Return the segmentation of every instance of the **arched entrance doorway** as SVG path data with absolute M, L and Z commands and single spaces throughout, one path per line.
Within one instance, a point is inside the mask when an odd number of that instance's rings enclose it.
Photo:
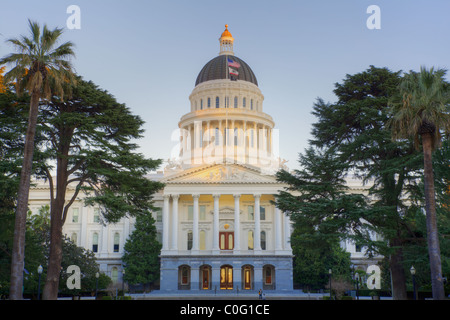
M 233 270 L 232 266 L 226 265 L 225 265 L 221 267 L 220 272 L 220 289 L 225 290 L 232 290 L 233 288 Z
M 207 265 L 204 265 L 200 267 L 200 275 L 201 285 L 200 289 L 204 290 L 208 290 L 211 289 L 211 266 Z
M 253 278 L 254 278 L 253 267 L 250 265 L 246 265 L 242 267 L 242 288 L 245 290 L 252 290 L 254 281 Z

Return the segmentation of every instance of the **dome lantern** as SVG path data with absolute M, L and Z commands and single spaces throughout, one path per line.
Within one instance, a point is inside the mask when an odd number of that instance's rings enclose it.
M 220 45 L 220 51 L 219 55 L 234 55 L 233 48 L 234 39 L 231 34 L 228 30 L 228 26 L 226 23 L 225 27 L 225 31 L 224 31 L 219 39 Z

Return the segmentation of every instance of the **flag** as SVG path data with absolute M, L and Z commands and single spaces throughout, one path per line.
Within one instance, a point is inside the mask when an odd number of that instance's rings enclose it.
M 232 60 L 233 59 L 228 58 L 228 66 L 231 67 L 236 68 L 240 68 L 241 65 L 237 62 Z
M 239 75 L 238 71 L 232 68 L 229 68 L 229 72 L 231 76 L 232 75 L 238 76 Z

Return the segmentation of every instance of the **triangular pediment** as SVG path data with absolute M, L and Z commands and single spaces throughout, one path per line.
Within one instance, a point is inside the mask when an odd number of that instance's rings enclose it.
M 213 184 L 222 183 L 228 184 L 243 183 L 265 183 L 278 184 L 275 177 L 276 176 L 264 174 L 257 168 L 238 164 L 213 164 L 215 165 L 210 165 L 193 168 L 191 168 L 164 178 L 161 182 L 166 183 L 215 183 Z

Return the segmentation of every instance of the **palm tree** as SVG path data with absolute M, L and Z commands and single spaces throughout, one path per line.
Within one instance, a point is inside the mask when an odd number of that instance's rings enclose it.
M 39 103 L 41 99 L 49 99 L 52 94 L 57 94 L 62 100 L 66 86 L 73 81 L 74 77 L 69 59 L 74 55 L 72 42 L 66 42 L 56 47 L 63 30 L 59 28 L 49 30 L 45 24 L 42 31 L 38 23 L 28 20 L 31 33 L 31 37 L 20 36 L 22 37 L 6 40 L 17 48 L 17 53 L 12 53 L 0 59 L 0 65 L 12 65 L 11 70 L 4 75 L 5 82 L 15 82 L 18 95 L 25 92 L 31 96 L 28 124 L 25 140 L 24 154 L 19 187 L 16 214 L 11 269 L 10 299 L 22 299 L 22 292 L 24 261 L 25 231 L 26 216 L 28 208 L 28 200 L 34 148 L 34 142 Z
M 439 300 L 444 299 L 444 291 L 437 223 L 435 201 L 435 193 L 432 160 L 432 153 L 439 145 L 441 141 L 441 131 L 450 131 L 450 93 L 448 85 L 444 79 L 447 70 L 432 68 L 428 70 L 422 66 L 420 72 L 413 72 L 404 75 L 404 78 L 399 86 L 398 96 L 391 101 L 393 114 L 390 123 L 394 139 L 399 139 L 413 137 L 417 148 L 422 145 L 424 161 L 425 208 L 426 212 L 428 247 L 431 273 L 433 299 Z

